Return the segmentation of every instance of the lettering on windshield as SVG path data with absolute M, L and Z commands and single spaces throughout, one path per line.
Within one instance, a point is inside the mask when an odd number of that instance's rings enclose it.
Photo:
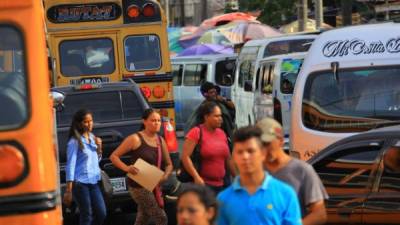
M 387 52 L 388 53 L 400 53 L 400 37 L 390 39 L 385 43 L 381 41 L 366 42 L 365 40 L 356 39 L 350 40 L 340 40 L 330 41 L 325 44 L 322 49 L 322 52 L 325 57 L 341 57 L 349 55 L 358 55 L 379 54 Z

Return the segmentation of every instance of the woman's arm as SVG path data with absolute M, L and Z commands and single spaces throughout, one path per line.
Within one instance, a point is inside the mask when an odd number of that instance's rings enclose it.
M 124 140 L 110 156 L 109 158 L 114 165 L 115 166 L 125 172 L 128 173 L 136 174 L 139 170 L 132 165 L 127 165 L 119 159 L 123 155 L 124 155 L 130 151 L 133 150 L 137 149 L 140 145 L 140 140 L 137 134 L 133 134 L 124 139 Z
M 171 174 L 173 169 L 172 160 L 171 162 L 170 156 L 168 150 L 168 148 L 164 139 L 161 136 L 162 146 L 163 161 L 165 164 L 165 171 L 164 175 L 161 180 L 160 182 L 166 181 Z
M 181 158 L 183 165 L 186 170 L 193 178 L 195 183 L 198 184 L 205 184 L 203 179 L 200 176 L 198 171 L 196 170 L 190 157 L 192 155 L 197 143 L 187 138 L 186 138 L 183 144 L 183 150 Z
M 63 197 L 63 201 L 65 205 L 70 206 L 72 202 L 72 194 L 73 182 L 75 177 L 75 173 L 77 157 L 77 152 L 79 147 L 78 142 L 74 139 L 70 139 L 70 140 L 67 145 L 67 156 L 66 175 L 66 179 L 67 183 L 65 192 Z

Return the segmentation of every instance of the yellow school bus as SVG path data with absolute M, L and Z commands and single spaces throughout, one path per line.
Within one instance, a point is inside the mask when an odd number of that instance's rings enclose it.
M 49 95 L 50 83 L 48 77 L 48 64 L 46 52 L 46 43 L 44 25 L 44 14 L 42 2 L 37 0 L 14 0 L 10 1 L 0 1 L 0 224 L 9 225 L 25 224 L 30 225 L 62 225 L 62 219 L 59 192 L 56 153 L 53 136 L 54 132 L 52 112 L 52 102 Z
M 97 83 L 118 81 L 129 78 L 133 79 L 139 86 L 152 107 L 160 110 L 162 116 L 167 117 L 174 123 L 174 107 L 172 79 L 168 45 L 166 17 L 158 1 L 145 0 L 44 0 L 46 15 L 47 39 L 55 67 L 55 71 L 52 81 L 55 86 L 73 85 L 85 83 Z

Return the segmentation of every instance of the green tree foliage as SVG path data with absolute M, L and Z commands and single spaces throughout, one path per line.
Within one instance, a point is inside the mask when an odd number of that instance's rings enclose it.
M 263 23 L 267 24 L 271 26 L 278 27 L 285 24 L 290 23 L 296 15 L 297 13 L 297 8 L 296 6 L 297 0 L 268 0 L 264 5 L 262 12 L 258 19 L 259 20 Z
M 239 10 L 242 11 L 249 11 L 260 10 L 264 7 L 262 6 L 269 0 L 239 0 Z

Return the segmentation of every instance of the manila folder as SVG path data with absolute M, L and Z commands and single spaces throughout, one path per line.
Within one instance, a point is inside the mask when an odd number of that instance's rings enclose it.
M 148 163 L 142 159 L 141 158 L 137 159 L 137 160 L 134 165 L 139 171 L 138 173 L 134 175 L 130 173 L 126 175 L 144 188 L 152 192 L 153 190 L 160 181 L 162 177 L 165 173 L 157 167 Z

